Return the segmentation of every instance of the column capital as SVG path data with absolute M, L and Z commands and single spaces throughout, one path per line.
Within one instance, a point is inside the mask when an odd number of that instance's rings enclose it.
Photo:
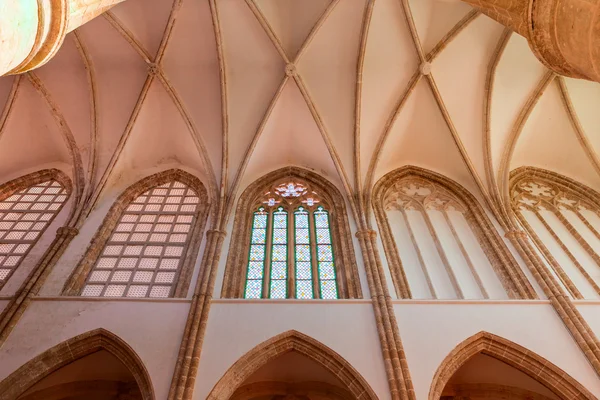
M 355 234 L 355 235 L 357 238 L 366 237 L 376 238 L 377 237 L 377 233 L 375 230 L 371 229 L 361 229 L 363 230 L 358 230 Z

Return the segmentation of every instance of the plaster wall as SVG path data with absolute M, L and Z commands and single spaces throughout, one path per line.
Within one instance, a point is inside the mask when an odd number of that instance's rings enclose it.
M 390 398 L 385 371 L 370 301 L 339 300 L 330 302 L 287 300 L 280 301 L 260 300 L 255 301 L 225 300 L 213 301 L 210 313 L 200 363 L 194 397 L 199 400 L 204 399 L 227 370 L 241 357 L 257 345 L 278 334 L 293 329 L 310 336 L 332 349 L 346 359 L 363 377 L 370 385 L 380 399 L 385 400 Z
M 9 303 L 11 301 L 7 300 L 0 300 L 0 312 L 2 312 L 6 307 Z
M 63 341 L 85 332 L 98 328 L 103 328 L 115 334 L 131 346 L 141 359 L 148 371 L 152 382 L 157 400 L 167 398 L 170 385 L 189 307 L 189 302 L 173 300 L 161 301 L 140 301 L 120 300 L 108 301 L 52 300 L 38 300 L 33 302 L 13 331 L 0 351 L 0 381 L 34 357 Z
M 401 335 L 416 393 L 417 399 L 427 399 L 434 374 L 446 356 L 462 341 L 481 331 L 486 331 L 512 341 L 538 354 L 565 371 L 595 395 L 600 397 L 600 381 L 584 356 L 548 302 L 544 301 L 462 302 L 414 302 L 394 303 Z M 600 333 L 600 317 L 594 318 L 596 328 Z M 590 307 L 589 314 L 599 309 Z

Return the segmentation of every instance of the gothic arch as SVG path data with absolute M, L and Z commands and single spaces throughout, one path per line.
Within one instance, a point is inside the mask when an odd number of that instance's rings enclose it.
M 28 219 L 31 226 L 34 222 L 36 226 L 41 221 L 46 222 L 41 229 L 36 228 L 37 236 L 33 239 L 28 238 L 29 234 L 35 234 L 28 228 L 15 229 L 21 231 L 30 232 L 23 237 L 17 240 L 21 241 L 20 245 L 15 243 L 13 238 L 11 238 L 16 248 L 22 245 L 28 245 L 27 250 L 18 252 L 17 256 L 14 251 L 6 250 L 0 251 L 0 268 L 4 271 L 10 270 L 8 274 L 0 272 L 0 289 L 3 287 L 22 261 L 36 244 L 46 230 L 62 210 L 71 195 L 73 188 L 72 182 L 68 176 L 58 169 L 53 168 L 51 169 L 45 169 L 30 173 L 11 180 L 0 185 L 0 201 L 4 201 L 21 192 L 21 199 L 29 196 L 28 192 L 24 194 L 22 193 L 28 189 L 40 193 L 41 190 L 55 190 L 54 200 L 60 196 L 64 198 L 56 209 L 48 208 L 45 213 L 52 212 L 52 216 L 48 219 L 39 217 L 32 219 Z M 0 225 L 7 224 L 11 224 L 15 221 L 13 217 L 9 219 L 7 210 L 0 210 L 5 212 L 0 214 Z M 49 181 L 55 181 L 62 187 L 64 193 L 57 188 L 51 187 L 47 188 L 33 187 Z M 13 262 L 11 267 L 7 268 L 6 259 L 14 258 L 18 258 L 18 261 Z M 28 213 L 26 208 L 16 212 L 23 215 Z M 20 223 L 16 223 L 12 228 L 9 228 L 9 234 L 18 232 L 10 232 Z M 41 216 L 43 211 L 35 211 L 32 212 Z M 12 207 L 17 203 L 22 202 L 22 200 L 16 200 Z M 49 205 L 53 206 L 60 203 L 52 203 Z M 42 197 L 48 197 L 45 195 L 36 195 Z M 41 204 L 49 204 L 42 201 Z
M 377 223 L 380 228 L 384 249 L 398 297 L 403 299 L 412 297 L 408 283 L 386 213 L 385 206 L 387 197 L 394 192 L 396 183 L 408 178 L 424 181 L 432 184 L 456 198 L 464 209 L 464 214 L 480 245 L 510 298 L 519 298 L 526 299 L 537 298 L 536 293 L 515 259 L 505 245 L 486 213 L 473 194 L 454 181 L 438 173 L 420 167 L 408 165 L 397 169 L 386 174 L 376 183 L 373 193 L 373 206 Z
M 121 215 L 132 201 L 146 191 L 157 186 L 173 181 L 178 181 L 192 188 L 197 194 L 199 198 L 199 205 L 196 212 L 196 223 L 190 232 L 191 238 L 183 257 L 183 264 L 181 268 L 181 274 L 177 282 L 174 297 L 184 297 L 187 293 L 192 274 L 192 270 L 198 253 L 202 236 L 210 207 L 208 195 L 206 190 L 200 179 L 180 169 L 169 169 L 144 178 L 127 188 L 117 199 L 111 207 L 90 243 L 84 255 L 63 289 L 63 295 L 77 296 L 81 291 L 87 277 L 117 224 Z
M 572 246 L 567 246 L 561 233 L 551 221 L 554 216 L 564 229 L 563 233 L 575 240 L 598 268 L 600 265 L 600 253 L 591 244 L 590 237 L 586 238 L 583 231 L 587 230 L 596 238 L 600 239 L 600 234 L 597 227 L 598 222 L 590 218 L 590 214 L 600 218 L 600 193 L 589 187 L 572 179 L 555 172 L 530 166 L 516 168 L 511 172 L 509 188 L 511 211 L 539 249 L 558 278 L 572 297 L 576 299 L 587 298 L 586 294 L 600 296 L 600 283 L 593 278 L 595 271 L 591 271 L 586 268 L 587 263 L 575 255 Z M 540 228 L 548 233 L 557 244 L 556 248 L 568 258 L 560 261 L 555 258 L 556 254 L 538 232 Z M 576 220 L 586 228 L 577 227 L 572 220 Z M 579 275 L 579 279 L 575 279 L 574 275 Z M 534 221 L 538 224 L 535 228 Z M 565 267 L 570 266 L 570 270 Z
M 155 397 L 149 374 L 140 358 L 130 346 L 116 335 L 102 328 L 94 330 L 81 334 L 58 344 L 35 357 L 15 371 L 0 383 L 0 400 L 13 400 L 17 398 L 42 379 L 70 363 L 101 350 L 109 352 L 125 365 L 134 377 L 144 400 L 154 400 Z
M 478 354 L 482 354 L 492 357 L 509 365 L 524 373 L 545 386 L 563 400 L 592 400 L 596 399 L 589 391 L 562 370 L 541 356 L 513 342 L 493 334 L 482 331 L 465 340 L 454 348 L 443 361 L 435 372 L 429 394 L 429 400 L 439 400 L 443 390 L 449 380 L 469 359 Z
M 206 400 L 222 400 L 229 399 L 238 387 L 257 370 L 272 360 L 289 352 L 295 351 L 318 363 L 338 377 L 355 399 L 360 400 L 376 400 L 377 396 L 365 380 L 345 359 L 328 347 L 316 340 L 295 330 L 291 330 L 280 334 L 258 345 L 248 352 L 232 365 L 218 382 L 208 396 Z
M 318 191 L 321 196 L 326 199 L 331 208 L 330 213 L 332 221 L 331 226 L 338 273 L 340 298 L 361 298 L 362 294 L 350 228 L 346 211 L 346 207 L 344 198 L 338 189 L 330 182 L 314 172 L 299 167 L 289 166 L 271 172 L 258 179 L 247 187 L 241 195 L 238 201 L 234 221 L 230 247 L 226 265 L 221 297 L 226 298 L 242 298 L 243 294 L 246 263 L 248 254 L 247 239 L 250 235 L 251 225 L 251 216 L 254 211 L 253 207 L 259 197 L 265 194 L 274 183 L 286 178 L 297 179 L 305 182 Z

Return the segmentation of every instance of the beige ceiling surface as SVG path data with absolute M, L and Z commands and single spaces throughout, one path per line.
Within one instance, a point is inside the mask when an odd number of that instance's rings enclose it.
M 488 204 L 501 204 L 510 170 L 525 165 L 552 169 L 600 190 L 600 85 L 554 76 L 534 58 L 524 39 L 460 2 L 442 0 L 129 0 L 70 34 L 55 59 L 37 71 L 17 77 L 0 77 L 0 179 L 4 181 L 47 165 L 55 165 L 71 173 L 86 196 L 96 199 L 109 190 L 120 190 L 151 172 L 176 166 L 200 175 L 214 197 L 238 193 L 255 178 L 287 164 L 316 170 L 347 193 L 368 192 L 379 178 L 393 169 L 409 164 L 430 168 L 459 182 Z

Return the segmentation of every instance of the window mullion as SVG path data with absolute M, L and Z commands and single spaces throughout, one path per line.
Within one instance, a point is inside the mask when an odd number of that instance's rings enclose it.
M 314 219 L 314 209 L 309 212 L 309 244 L 311 256 L 311 262 L 313 293 L 313 298 L 317 299 L 321 299 L 320 282 L 320 278 L 318 268 L 319 264 L 317 256 L 316 226 Z
M 265 251 L 263 275 L 263 281 L 262 298 L 268 298 L 269 294 L 271 271 L 271 265 L 272 247 L 273 241 L 272 239 L 274 218 L 273 217 L 273 210 L 269 210 L 267 217 L 267 228 L 265 246 Z
M 296 298 L 296 293 L 295 289 L 296 285 L 295 266 L 295 224 L 293 220 L 295 214 L 292 212 L 287 212 L 287 249 L 288 247 L 287 256 L 287 288 L 288 292 L 286 298 Z

